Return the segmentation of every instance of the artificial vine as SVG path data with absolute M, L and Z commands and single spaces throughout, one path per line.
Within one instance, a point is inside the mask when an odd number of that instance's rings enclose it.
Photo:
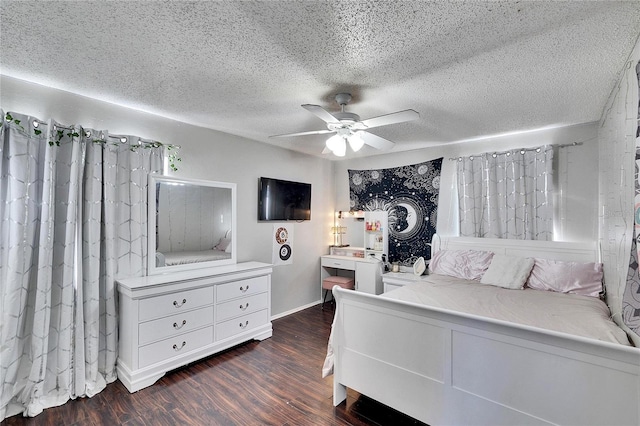
M 6 114 L 5 118 L 7 122 L 12 122 L 16 125 L 22 130 L 25 131 L 24 127 L 20 124 L 21 122 L 21 120 L 15 119 L 10 113 L 6 113 Z
M 49 142 L 48 142 L 50 146 L 60 146 L 61 142 L 62 139 L 64 135 L 64 131 L 59 129 L 56 130 L 56 135 L 54 139 L 55 140 L 49 140 Z M 75 137 L 79 137 L 79 134 L 71 129 L 70 128 L 66 134 L 69 138 Z M 39 134 L 41 133 L 36 133 Z
M 180 147 L 176 145 L 168 144 L 164 144 L 155 140 L 150 142 L 145 142 L 135 145 L 130 145 L 129 148 L 132 152 L 137 152 L 139 148 L 149 149 L 154 148 L 165 148 L 168 154 L 168 160 L 170 169 L 174 172 L 178 170 L 176 163 L 181 161 L 181 158 L 179 157 L 177 152 Z M 94 143 L 105 143 L 102 139 L 94 139 Z M 115 142 L 114 145 L 119 145 L 127 142 Z
M 164 147 L 168 153 L 168 160 L 170 169 L 174 172 L 178 170 L 176 163 L 181 161 L 181 159 L 178 155 L 177 151 L 180 147 L 176 145 L 168 144 L 164 144 L 160 142 L 156 141 L 150 142 L 145 142 L 135 145 L 129 145 L 129 149 L 133 152 L 137 152 L 139 148 L 149 149 L 154 148 L 160 148 Z M 93 143 L 106 145 L 109 143 L 103 139 L 93 139 Z M 115 141 L 110 143 L 112 145 L 117 146 L 128 143 L 127 142 Z M 170 152 L 173 150 L 175 152 Z
M 180 162 L 182 160 L 181 159 L 178 155 L 178 154 L 177 150 L 180 148 L 174 145 L 166 145 L 167 152 L 168 151 L 174 150 L 174 152 L 169 152 L 168 157 L 169 166 L 172 171 L 177 171 L 178 169 L 175 165 L 176 162 Z
M 137 152 L 140 147 L 147 149 L 156 148 L 162 148 L 166 149 L 168 156 L 169 167 L 174 172 L 178 170 L 176 163 L 181 162 L 181 158 L 178 155 L 179 146 L 170 144 L 166 144 L 156 141 L 145 142 L 135 145 L 130 145 L 129 148 L 132 152 Z M 60 146 L 62 139 L 65 135 L 65 131 L 58 128 L 53 136 L 54 137 L 47 142 L 51 146 Z M 93 143 L 100 144 L 104 146 L 109 145 L 118 146 L 127 143 L 126 141 L 107 142 L 105 139 L 93 139 Z M 18 126 L 21 130 L 26 132 L 25 128 L 21 125 L 21 120 L 14 118 L 8 111 L 5 116 L 5 120 Z M 67 129 L 66 135 L 70 138 L 79 137 L 79 133 L 71 129 Z M 42 130 L 35 128 L 33 130 L 35 135 L 40 135 Z M 0 128 L 3 124 L 5 123 L 0 123 Z

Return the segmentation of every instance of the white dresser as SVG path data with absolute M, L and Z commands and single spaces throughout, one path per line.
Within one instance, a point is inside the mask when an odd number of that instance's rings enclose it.
M 120 305 L 118 377 L 131 393 L 153 384 L 167 372 L 251 339 L 262 340 L 272 336 L 270 306 L 270 286 L 272 265 L 256 262 L 247 262 L 217 267 L 118 280 L 119 301 Z

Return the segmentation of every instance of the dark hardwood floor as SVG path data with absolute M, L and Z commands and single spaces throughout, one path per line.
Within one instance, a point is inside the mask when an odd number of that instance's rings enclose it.
M 273 322 L 273 337 L 260 342 L 249 342 L 167 374 L 152 386 L 131 395 L 119 381 L 109 384 L 106 389 L 92 398 L 82 398 L 48 410 L 33 418 L 11 417 L 2 422 L 2 426 L 29 425 L 307 425 L 421 425 L 421 423 L 349 389 L 347 401 L 334 408 L 332 404 L 332 376 L 322 380 L 321 372 L 333 315 L 333 306 L 326 305 L 324 311 L 317 305 Z

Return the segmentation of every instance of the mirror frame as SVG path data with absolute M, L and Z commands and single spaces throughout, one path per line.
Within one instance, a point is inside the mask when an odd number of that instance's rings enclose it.
M 237 263 L 237 213 L 236 184 L 232 183 L 192 179 L 178 178 L 162 175 L 154 174 L 150 174 L 148 188 L 148 206 L 147 210 L 148 222 L 148 262 L 147 275 L 154 275 L 182 271 L 196 270 L 206 268 L 235 264 Z M 167 266 L 160 267 L 156 266 L 156 206 L 158 201 L 156 198 L 156 184 L 167 183 L 193 185 L 200 187 L 207 187 L 231 189 L 231 258 L 225 259 L 202 262 L 196 262 L 188 264 Z

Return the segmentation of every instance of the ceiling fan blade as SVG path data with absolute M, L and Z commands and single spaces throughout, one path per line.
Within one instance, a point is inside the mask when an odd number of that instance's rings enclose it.
M 269 136 L 270 138 L 283 137 L 290 137 L 301 136 L 310 135 L 323 134 L 334 133 L 334 131 L 326 129 L 326 130 L 309 131 L 305 132 L 294 133 Z
M 368 132 L 362 131 L 360 133 L 361 137 L 365 144 L 369 145 L 377 149 L 384 150 L 390 149 L 396 144 L 391 141 L 378 136 L 374 134 Z
M 417 119 L 420 117 L 419 113 L 411 109 L 400 111 L 380 116 L 367 119 L 360 122 L 366 128 L 371 128 L 393 124 L 405 122 Z
M 339 122 L 339 120 L 323 108 L 317 105 L 307 104 L 301 106 L 306 109 L 324 121 L 328 123 L 335 123 Z
M 325 146 L 325 147 L 322 152 L 322 154 L 328 154 L 332 152 L 330 149 Z

